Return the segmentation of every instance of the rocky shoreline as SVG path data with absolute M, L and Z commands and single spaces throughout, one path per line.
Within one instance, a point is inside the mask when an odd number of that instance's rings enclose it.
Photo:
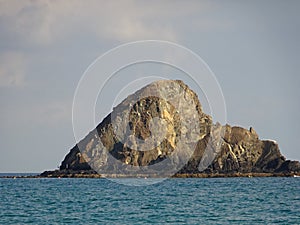
M 0 178 L 12 179 L 29 178 L 33 179 L 56 178 L 103 178 L 124 178 L 122 179 L 131 178 L 138 178 L 142 179 L 149 178 L 164 178 L 166 177 L 152 176 L 146 176 L 142 174 L 138 174 L 135 176 L 120 175 L 112 174 L 106 175 L 102 175 L 95 173 L 86 173 L 86 171 L 78 172 L 74 172 L 62 173 L 58 171 L 56 174 L 54 171 L 47 173 L 49 171 L 45 171 L 45 172 L 39 175 L 19 176 L 4 176 Z M 206 173 L 184 174 L 176 174 L 169 178 L 235 178 L 239 177 L 243 178 L 264 177 L 300 177 L 300 172 L 291 172 L 289 173 L 232 173 L 228 174 L 216 173 Z

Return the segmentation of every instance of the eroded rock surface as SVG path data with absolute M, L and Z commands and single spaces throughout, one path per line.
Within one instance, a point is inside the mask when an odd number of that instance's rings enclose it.
M 216 156 L 211 164 L 202 172 L 207 173 L 219 173 L 223 174 L 232 173 L 281 173 L 300 172 L 300 162 L 287 160 L 281 153 L 278 145 L 275 141 L 267 140 L 260 140 L 256 132 L 251 127 L 249 130 L 239 127 L 226 125 L 222 127 L 224 132 L 223 141 L 221 145 L 221 149 Z M 203 148 L 206 148 L 207 139 L 200 140 L 194 155 L 190 161 L 179 173 L 200 173 L 197 168 L 203 155 Z
M 92 131 L 67 154 L 60 167 L 60 171 L 85 171 L 90 173 L 94 170 L 101 174 L 110 173 L 132 174 L 136 173 L 140 174 L 163 175 L 165 169 L 173 174 L 220 173 L 224 174 L 235 173 L 279 173 L 300 172 L 300 162 L 287 160 L 281 155 L 277 142 L 268 140 L 260 140 L 253 128 L 247 129 L 227 125 L 213 124 L 211 117 L 203 112 L 197 95 L 181 81 L 164 80 L 152 83 L 133 94 L 129 96 L 121 103 Z M 166 163 L 160 163 L 166 160 Z

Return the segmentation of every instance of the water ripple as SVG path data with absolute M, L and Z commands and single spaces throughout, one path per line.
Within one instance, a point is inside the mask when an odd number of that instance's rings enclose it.
M 0 179 L 0 224 L 100 224 L 104 223 L 115 224 L 300 224 L 300 179 L 294 178 L 232 178 L 226 179 L 221 178 L 217 179 L 170 179 L 163 182 L 147 186 L 126 186 L 103 179 Z

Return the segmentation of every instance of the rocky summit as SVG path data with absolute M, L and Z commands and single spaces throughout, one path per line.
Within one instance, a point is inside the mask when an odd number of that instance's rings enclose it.
M 228 176 L 281 176 L 300 175 L 300 162 L 287 160 L 280 152 L 278 144 L 271 140 L 260 140 L 258 135 L 253 128 L 247 129 L 228 125 L 214 124 L 211 117 L 204 113 L 196 93 L 180 80 L 162 80 L 151 83 L 125 99 L 92 131 L 83 139 L 73 147 L 62 162 L 59 169 L 55 171 L 46 171 L 40 176 L 53 177 L 137 177 L 141 176 L 160 177 L 172 176 L 179 177 L 205 177 Z

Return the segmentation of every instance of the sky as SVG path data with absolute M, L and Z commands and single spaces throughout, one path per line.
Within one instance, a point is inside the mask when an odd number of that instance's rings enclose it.
M 95 59 L 111 49 L 129 42 L 144 40 L 161 40 L 173 42 L 190 49 L 201 57 L 213 71 L 223 91 L 227 109 L 227 122 L 231 125 L 241 126 L 246 128 L 253 127 L 262 139 L 273 139 L 277 141 L 283 155 L 288 159 L 300 160 L 299 138 L 300 84 L 299 68 L 300 62 L 300 1 L 294 0 L 215 1 L 97 1 L 91 0 L 55 1 L 0 0 L 0 172 L 41 172 L 45 170 L 57 169 L 64 157 L 75 144 L 72 123 L 72 106 L 74 94 L 79 81 L 84 72 Z

